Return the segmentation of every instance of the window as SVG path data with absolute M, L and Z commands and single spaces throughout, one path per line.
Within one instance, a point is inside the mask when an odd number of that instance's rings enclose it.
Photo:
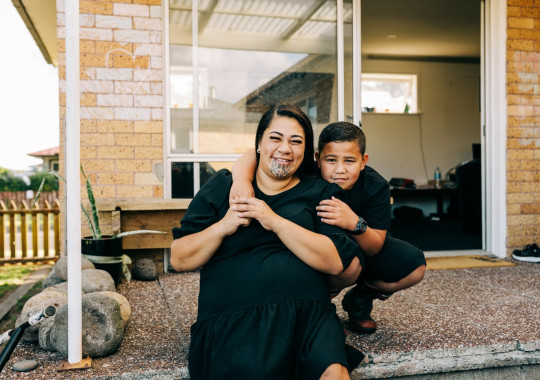
M 362 108 L 363 112 L 389 113 L 417 113 L 417 75 L 392 74 L 364 73 L 362 76 Z

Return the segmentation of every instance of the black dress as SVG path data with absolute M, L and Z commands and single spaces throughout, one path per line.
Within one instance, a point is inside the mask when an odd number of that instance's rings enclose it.
M 352 370 L 345 344 L 344 330 L 329 297 L 325 276 L 304 263 L 288 250 L 273 232 L 267 231 L 254 219 L 248 227 L 240 227 L 235 234 L 226 238 L 212 258 L 200 271 L 200 289 L 197 322 L 192 326 L 189 359 L 189 369 L 191 379 L 318 379 L 331 363 L 340 363 Z M 340 188 L 321 179 L 315 178 L 300 181 L 295 187 L 274 196 L 263 195 L 254 182 L 255 196 L 264 201 L 278 214 L 307 229 L 324 234 L 332 240 L 337 248 L 345 269 L 359 251 L 358 246 L 339 228 L 321 223 L 315 208 L 319 201 L 340 192 Z M 228 195 L 232 181 L 230 171 L 222 170 L 209 180 L 194 198 L 181 222 L 181 227 L 172 231 L 175 238 L 201 231 L 220 220 L 228 210 Z

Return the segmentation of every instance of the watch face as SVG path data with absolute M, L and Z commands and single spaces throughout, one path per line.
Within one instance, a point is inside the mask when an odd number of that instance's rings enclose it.
M 367 228 L 367 224 L 365 220 L 363 218 L 359 218 L 359 220 L 354 231 L 352 231 L 352 234 L 359 235 L 357 234 L 361 234 L 365 232 Z

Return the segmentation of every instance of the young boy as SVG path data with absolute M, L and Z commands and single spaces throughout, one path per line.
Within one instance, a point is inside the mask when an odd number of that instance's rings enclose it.
M 360 257 L 361 273 L 355 268 L 346 268 L 342 275 L 329 279 L 330 287 L 338 291 L 342 288 L 351 284 L 351 276 L 357 285 L 346 293 L 342 302 L 343 307 L 349 316 L 349 326 L 352 330 L 363 333 L 372 333 L 376 331 L 377 325 L 370 315 L 374 299 L 386 300 L 391 294 L 415 285 L 423 279 L 426 266 L 423 251 L 403 241 L 387 236 L 386 232 L 390 225 L 390 195 L 388 182 L 373 169 L 366 165 L 369 157 L 365 152 L 366 138 L 360 127 L 346 122 L 336 122 L 324 128 L 319 137 L 318 150 L 315 155 L 323 179 L 329 182 L 338 184 L 346 193 L 344 201 L 334 198 L 322 201 L 317 208 L 318 215 L 325 223 L 339 226 L 344 229 L 350 231 L 352 237 L 363 250 L 364 255 Z M 252 196 L 253 190 L 251 184 L 256 163 L 254 152 L 250 151 L 240 158 L 233 167 L 233 185 L 230 196 L 231 200 L 238 196 Z

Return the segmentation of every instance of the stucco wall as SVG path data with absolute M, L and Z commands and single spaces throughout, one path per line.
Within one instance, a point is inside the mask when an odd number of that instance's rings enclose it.
M 508 110 L 507 149 L 507 189 L 508 231 L 507 242 L 508 252 L 534 242 L 539 243 L 540 219 L 540 57 L 540 0 L 509 0 L 507 11 L 507 88 Z

